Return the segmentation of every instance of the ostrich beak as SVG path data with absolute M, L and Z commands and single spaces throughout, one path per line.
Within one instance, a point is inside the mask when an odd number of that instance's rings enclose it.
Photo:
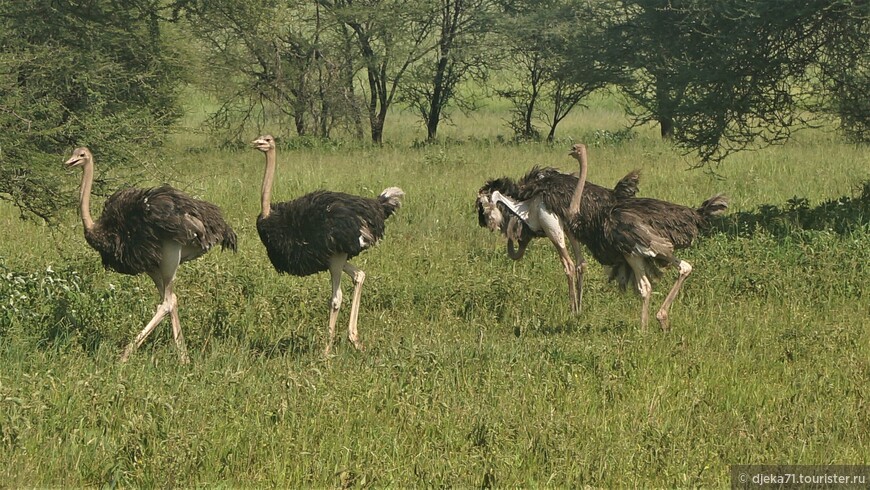
M 81 162 L 81 158 L 77 156 L 74 155 L 64 162 L 65 167 L 73 167 L 77 165 Z
M 261 151 L 265 151 L 269 150 L 269 143 L 265 140 L 261 138 L 257 138 L 251 142 L 251 144 L 253 148 Z

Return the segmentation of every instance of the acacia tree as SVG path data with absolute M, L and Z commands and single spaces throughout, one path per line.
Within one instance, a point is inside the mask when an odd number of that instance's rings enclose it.
M 813 78 L 814 83 L 814 91 L 820 103 L 811 108 L 834 115 L 838 118 L 840 128 L 853 142 L 870 143 L 870 3 L 843 1 L 834 4 L 828 10 L 824 29 L 820 29 L 815 35 L 823 37 L 819 47 L 817 77 Z
M 655 120 L 660 124 L 663 137 L 672 138 L 677 146 L 697 153 L 702 162 L 719 161 L 734 151 L 784 142 L 795 129 L 807 126 L 812 115 L 805 110 L 821 95 L 813 89 L 818 61 L 837 39 L 829 32 L 863 32 L 867 17 L 861 3 L 848 0 L 785 1 L 745 0 L 723 0 L 714 4 L 697 0 L 629 0 L 611 7 L 602 40 L 602 63 L 621 65 L 627 77 L 619 86 L 633 104 L 631 114 L 638 125 Z M 856 36 L 845 36 L 852 43 Z
M 516 78 L 509 81 L 510 87 L 497 90 L 498 95 L 511 101 L 513 118 L 508 123 L 518 137 L 536 139 L 541 135 L 534 121 L 541 121 L 549 128 L 546 140 L 552 142 L 559 123 L 592 92 L 618 80 L 618 67 L 596 63 L 597 54 L 598 29 L 592 4 L 570 0 L 517 0 L 502 3 L 504 15 L 500 27 L 510 65 L 519 69 L 514 71 Z
M 0 199 L 12 201 L 22 210 L 22 216 L 38 216 L 51 222 L 58 211 L 74 197 L 73 192 L 60 192 L 61 184 L 70 180 L 61 174 L 60 161 L 73 146 L 87 145 L 100 155 L 101 169 L 131 162 L 136 153 L 161 141 L 180 113 L 177 97 L 182 71 L 174 52 L 164 41 L 160 22 L 167 13 L 159 0 L 141 0 L 135 3 L 95 0 L 83 3 L 59 0 L 36 0 L 28 2 L 0 2 L 0 116 Z
M 687 52 L 698 48 L 691 36 L 695 32 L 692 26 L 692 14 L 698 14 L 703 5 L 695 5 L 693 0 L 671 2 L 667 0 L 629 0 L 604 7 L 607 25 L 606 40 L 596 44 L 602 48 L 601 57 L 604 64 L 618 66 L 632 75 L 620 84 L 620 88 L 642 111 L 630 113 L 639 124 L 654 121 L 659 124 L 662 138 L 671 139 L 674 135 L 674 120 L 690 78 L 695 75 L 685 63 L 689 58 Z
M 497 60 L 494 52 L 485 48 L 492 29 L 493 6 L 491 0 L 439 0 L 432 6 L 437 10 L 434 14 L 438 27 L 435 31 L 435 49 L 413 68 L 413 72 L 401 98 L 419 113 L 427 129 L 427 141 L 436 140 L 439 123 L 447 117 L 446 109 L 453 103 L 465 111 L 474 109 L 474 97 L 457 93 L 457 87 L 463 80 L 470 79 L 485 80 L 489 69 Z
M 328 137 L 334 125 L 345 119 L 360 120 L 354 112 L 358 107 L 354 100 L 352 67 L 341 53 L 347 49 L 340 44 L 348 39 L 340 28 L 323 20 L 318 3 L 278 2 L 271 0 L 254 0 L 247 2 L 232 0 L 186 0 L 177 4 L 178 11 L 183 13 L 193 32 L 205 45 L 205 65 L 206 87 L 222 101 L 219 108 L 210 118 L 213 128 L 226 133 L 227 139 L 236 139 L 253 124 L 258 130 L 268 123 L 281 127 L 292 126 L 297 134 Z
M 434 48 L 430 38 L 435 23 L 431 11 L 426 4 L 415 0 L 316 0 L 328 10 L 335 20 L 347 26 L 355 39 L 362 66 L 365 71 L 368 91 L 368 113 L 372 142 L 382 144 L 384 126 L 387 114 L 401 84 L 410 67 Z

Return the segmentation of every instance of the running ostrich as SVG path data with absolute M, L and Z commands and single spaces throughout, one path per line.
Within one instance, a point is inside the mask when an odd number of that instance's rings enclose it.
M 211 203 L 195 199 L 167 185 L 146 189 L 128 188 L 117 191 L 105 201 L 103 213 L 95 223 L 90 214 L 90 198 L 94 175 L 94 157 L 87 147 L 76 148 L 65 164 L 69 167 L 82 167 L 83 173 L 81 184 L 80 203 L 85 239 L 91 247 L 100 253 L 104 267 L 126 275 L 148 274 L 154 282 L 162 301 L 158 306 L 155 314 L 145 327 L 124 350 L 120 360 L 125 363 L 130 355 L 140 346 L 166 315 L 170 315 L 173 333 L 181 363 L 186 365 L 189 361 L 177 310 L 177 297 L 172 288 L 177 268 L 181 263 L 198 258 L 216 245 L 236 251 L 236 235 L 223 218 L 220 209 Z
M 386 221 L 400 206 L 404 193 L 399 187 L 388 187 L 376 198 L 367 198 L 336 192 L 321 190 L 310 193 L 291 201 L 271 205 L 270 198 L 276 166 L 276 150 L 274 138 L 268 134 L 253 141 L 253 147 L 265 153 L 266 164 L 262 190 L 261 213 L 257 219 L 257 229 L 272 264 L 279 273 L 287 273 L 297 276 L 305 276 L 328 270 L 331 276 L 332 290 L 328 328 L 329 337 L 324 354 L 329 355 L 335 336 L 335 327 L 342 298 L 340 283 L 342 271 L 352 278 L 354 289 L 347 336 L 357 350 L 364 350 L 357 329 L 357 323 L 361 294 L 365 273 L 347 261 L 378 243 L 384 234 Z
M 688 275 L 692 272 L 692 265 L 674 255 L 675 250 L 689 247 L 699 233 L 699 229 L 707 225 L 710 217 L 722 213 L 727 209 L 728 201 L 725 196 L 718 194 L 705 201 L 696 209 L 660 200 L 645 198 L 624 199 L 596 210 L 597 218 L 584 225 L 583 207 L 587 205 L 584 192 L 587 172 L 587 150 L 584 144 L 575 144 L 570 153 L 580 163 L 580 176 L 568 210 L 570 216 L 569 229 L 587 245 L 597 261 L 610 268 L 610 279 L 616 280 L 623 289 L 631 282 L 642 298 L 641 326 L 644 331 L 648 328 L 650 298 L 652 293 L 652 281 L 662 276 L 660 268 L 675 265 L 679 270 L 679 276 L 655 316 L 663 330 L 669 330 L 669 310 Z
M 573 314 L 582 310 L 583 277 L 586 267 L 586 261 L 582 254 L 580 240 L 565 231 L 567 211 L 578 181 L 575 175 L 565 174 L 551 167 L 540 168 L 536 166 L 517 182 L 505 177 L 488 181 L 478 191 L 477 205 L 479 225 L 495 231 L 500 230 L 507 238 L 507 254 L 514 260 L 521 260 L 527 246 L 533 238 L 546 237 L 550 239 L 557 251 L 568 281 L 570 307 Z M 584 196 L 583 223 L 593 220 L 594 210 L 634 196 L 637 191 L 639 172 L 635 170 L 621 179 L 612 190 L 590 183 Z M 565 245 L 566 237 L 574 255 L 573 261 Z M 515 240 L 519 247 L 517 251 L 514 247 Z

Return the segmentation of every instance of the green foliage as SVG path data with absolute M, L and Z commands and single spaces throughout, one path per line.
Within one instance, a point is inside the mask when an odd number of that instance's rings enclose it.
M 489 47 L 494 39 L 492 33 L 496 11 L 491 0 L 475 0 L 459 2 L 443 0 L 433 5 L 436 12 L 433 22 L 441 27 L 434 34 L 435 48 L 420 60 L 409 75 L 398 100 L 405 102 L 419 114 L 427 130 L 427 141 L 436 140 L 438 127 L 442 120 L 449 120 L 449 108 L 454 107 L 471 113 L 476 107 L 475 96 L 460 90 L 463 82 L 474 80 L 480 83 L 485 83 L 491 70 L 498 64 L 498 58 Z
M 592 93 L 617 80 L 618 65 L 614 63 L 609 65 L 595 62 L 599 55 L 595 41 L 600 39 L 600 27 L 603 23 L 593 15 L 594 9 L 589 3 L 570 0 L 522 0 L 501 2 L 505 15 L 500 19 L 499 28 L 506 47 L 511 86 L 495 91 L 499 96 L 508 99 L 513 107 L 508 124 L 518 140 L 538 140 L 541 136 L 536 124 L 539 120 L 550 128 L 545 140 L 553 143 L 557 125 L 577 106 Z
M 722 224 L 680 256 L 695 267 L 672 311 L 673 332 L 639 331 L 639 299 L 607 283 L 600 267 L 590 260 L 581 316 L 569 315 L 564 276 L 552 247 L 542 239 L 532 244 L 521 262 L 506 258 L 504 240 L 477 225 L 473 196 L 485 179 L 503 175 L 518 177 L 536 163 L 576 170 L 564 144 L 500 144 L 496 140 L 456 137 L 464 144 L 374 146 L 282 140 L 274 198 L 282 201 L 320 187 L 370 196 L 393 184 L 408 192 L 403 207 L 388 223 L 385 241 L 353 261 L 366 272 L 359 328 L 368 350 L 358 354 L 345 338 L 351 284 L 345 279 L 335 358 L 323 359 L 330 286 L 325 274 L 302 278 L 279 276 L 271 267 L 255 230 L 264 157 L 253 150 L 210 150 L 201 134 L 174 138 L 164 149 L 190 190 L 220 206 L 240 237 L 238 254 L 213 252 L 180 267 L 175 291 L 192 365 L 179 367 L 169 324 L 161 324 L 126 365 L 117 362 L 121 350 L 153 314 L 158 298 L 148 277 L 129 277 L 102 270 L 98 255 L 88 248 L 74 215 L 50 233 L 35 223 L 20 222 L 8 204 L 0 204 L 0 226 L 16 239 L 0 241 L 0 476 L 6 486 L 241 487 L 680 487 L 728 486 L 730 464 L 766 461 L 825 464 L 868 460 L 870 430 L 867 308 L 870 247 L 865 190 L 850 190 L 868 178 L 863 152 L 821 131 L 804 132 L 787 145 L 739 155 L 718 176 L 693 170 L 651 131 L 619 132 L 621 110 L 612 104 L 606 112 L 595 106 L 565 121 L 572 135 L 590 144 L 590 178 L 598 184 L 613 183 L 628 171 L 642 166 L 641 194 L 696 205 L 716 191 L 730 195 L 733 207 Z M 670 270 L 656 287 L 652 305 L 658 305 L 676 274 Z M 475 134 L 497 129 L 506 113 L 498 111 Z
M 132 162 L 134 151 L 158 144 L 181 112 L 176 97 L 181 67 L 171 48 L 163 43 L 160 31 L 161 2 L 152 1 L 123 4 L 111 1 L 58 2 L 44 1 L 0 3 L 0 44 L 4 46 L 0 58 L 0 199 L 12 201 L 27 215 L 35 215 L 49 221 L 55 218 L 58 209 L 67 205 L 72 195 L 60 190 L 60 164 L 72 147 L 88 145 L 98 154 L 102 165 L 111 166 Z
M 842 126 L 859 130 L 866 122 L 868 113 L 846 110 L 845 101 L 860 101 L 865 86 L 860 83 L 866 70 L 867 32 L 870 17 L 863 2 L 832 0 L 813 2 L 796 1 L 732 0 L 720 2 L 637 0 L 613 5 L 605 16 L 607 23 L 601 46 L 601 64 L 623 66 L 625 79 L 617 82 L 635 106 L 630 109 L 637 123 L 659 122 L 663 138 L 670 138 L 685 151 L 696 153 L 702 162 L 718 162 L 735 151 L 781 143 L 789 139 L 795 129 L 807 127 L 814 115 L 805 111 L 818 100 L 828 98 L 839 102 L 826 107 L 842 118 Z M 819 71 L 828 85 L 816 83 Z
M 209 128 L 224 141 L 243 139 L 250 133 L 261 133 L 265 125 L 275 129 L 276 136 L 292 134 L 325 138 L 338 127 L 350 125 L 361 117 L 361 104 L 353 94 L 352 79 L 353 62 L 347 49 L 349 41 L 344 32 L 322 14 L 322 9 L 314 5 L 292 2 L 219 0 L 215 1 L 184 1 L 182 10 L 185 14 L 185 26 L 189 26 L 204 58 L 200 67 L 202 86 L 220 102 L 207 121 Z

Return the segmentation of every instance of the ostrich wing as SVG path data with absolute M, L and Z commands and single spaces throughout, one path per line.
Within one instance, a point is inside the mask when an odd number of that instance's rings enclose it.
M 323 218 L 327 229 L 331 230 L 327 237 L 331 242 L 330 248 L 347 254 L 352 257 L 375 244 L 384 236 L 385 228 L 385 217 L 383 208 L 377 200 L 336 192 L 331 192 L 323 196 L 329 200 Z
M 193 198 L 169 186 L 163 186 L 147 190 L 142 203 L 143 221 L 153 228 L 154 234 L 163 240 L 169 239 L 188 246 L 196 246 L 205 252 L 218 243 L 226 242 L 225 237 L 230 231 L 218 207 L 210 203 Z M 234 239 L 231 244 L 227 244 L 230 248 L 234 248 Z
M 681 249 L 690 246 L 699 233 L 699 226 L 704 218 L 695 210 L 681 205 L 654 199 L 636 198 L 621 201 L 612 209 L 607 226 L 607 232 L 614 245 L 623 253 L 629 253 L 633 250 L 642 255 L 653 257 L 661 257 L 671 260 L 675 249 Z
M 618 181 L 614 187 L 612 195 L 618 199 L 634 198 L 638 191 L 639 178 L 640 170 L 634 170 Z
M 496 191 L 491 194 L 491 202 L 503 205 L 514 215 L 528 226 L 533 232 L 538 233 L 542 231 L 535 212 L 536 208 L 534 200 L 520 201 L 516 201 Z
M 632 255 L 638 255 L 653 258 L 661 258 L 666 264 L 673 256 L 674 246 L 655 226 L 650 224 L 649 219 L 636 209 L 628 208 L 618 208 L 613 211 L 610 219 L 605 222 L 605 235 L 614 248 L 623 254 Z

